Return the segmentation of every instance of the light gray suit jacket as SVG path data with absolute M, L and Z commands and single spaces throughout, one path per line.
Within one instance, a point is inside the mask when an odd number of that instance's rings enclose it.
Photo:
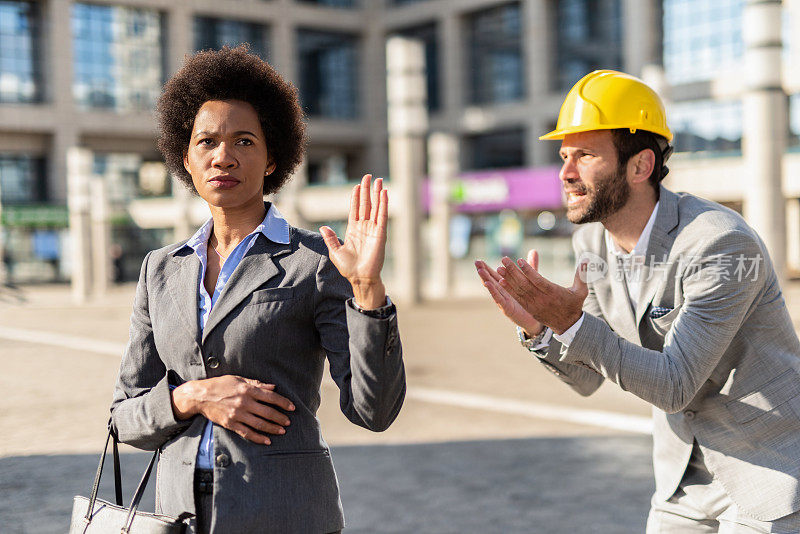
M 554 340 L 539 356 L 548 368 L 584 396 L 593 393 L 605 378 L 654 405 L 654 463 L 657 498 L 668 499 L 675 491 L 687 466 L 694 439 L 699 443 L 707 466 L 739 507 L 759 520 L 772 520 L 800 509 L 800 346 L 764 243 L 737 213 L 714 203 L 686 194 L 675 194 L 661 187 L 659 206 L 642 272 L 642 292 L 635 310 L 631 308 L 617 259 L 607 248 L 602 224 L 596 222 L 578 230 L 572 240 L 577 255 L 588 252 L 608 262 L 608 275 L 589 284 L 584 321 L 568 349 Z
M 172 412 L 169 385 L 233 373 L 276 385 L 276 391 L 296 404 L 285 436 L 271 436 L 272 446 L 254 444 L 214 424 L 214 486 L 212 530 L 228 533 L 327 533 L 343 528 L 344 523 L 336 475 L 317 419 L 324 358 L 328 359 L 332 376 L 340 390 L 340 409 L 353 423 L 378 432 L 388 428 L 399 412 L 405 395 L 405 376 L 396 315 L 383 319 L 366 316 L 350 306 L 351 288 L 329 259 L 320 235 L 292 227 L 290 245 L 274 243 L 261 234 L 231 276 L 201 332 L 198 319 L 198 290 L 201 265 L 196 253 L 186 247 L 175 252 L 175 244 L 149 253 L 143 263 L 131 317 L 130 339 L 124 355 L 111 409 L 113 425 L 122 441 L 149 451 L 163 445 L 157 469 L 156 508 L 162 513 L 177 516 L 186 511 L 194 514 L 193 479 L 196 457 L 206 419 L 199 415 L 188 421 L 177 421 Z

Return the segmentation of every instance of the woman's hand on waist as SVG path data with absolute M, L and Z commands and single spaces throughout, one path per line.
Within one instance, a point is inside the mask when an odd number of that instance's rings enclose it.
M 173 411 L 177 419 L 184 420 L 199 414 L 253 442 L 269 445 L 271 441 L 265 434 L 281 435 L 286 432 L 285 427 L 290 424 L 289 418 L 276 407 L 290 412 L 296 408 L 288 399 L 276 393 L 274 384 L 265 384 L 259 381 L 234 375 L 225 375 L 218 377 L 186 382 L 172 391 L 172 403 Z

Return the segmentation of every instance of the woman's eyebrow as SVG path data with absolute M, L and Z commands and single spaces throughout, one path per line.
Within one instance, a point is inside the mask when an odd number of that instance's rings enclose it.
M 207 136 L 212 136 L 217 135 L 217 132 L 207 131 L 208 130 L 203 130 L 195 133 L 194 137 Z M 256 134 L 246 130 L 241 130 L 233 133 L 232 135 L 235 136 L 245 135 L 249 135 L 253 137 L 258 137 Z

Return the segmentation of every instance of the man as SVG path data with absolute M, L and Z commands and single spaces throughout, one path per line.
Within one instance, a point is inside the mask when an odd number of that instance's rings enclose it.
M 585 225 L 574 234 L 573 244 L 580 263 L 573 286 L 564 289 L 538 274 L 536 252 L 515 263 L 506 257 L 496 271 L 479 260 L 476 265 L 485 285 L 502 311 L 518 325 L 521 341 L 548 369 L 580 393 L 589 396 L 606 378 L 653 405 L 655 491 L 648 520 L 647 533 L 728 532 L 800 532 L 800 346 L 782 296 L 779 283 L 763 242 L 736 212 L 709 201 L 661 187 L 672 138 L 660 97 L 639 79 L 614 71 L 596 71 L 582 78 L 567 95 L 555 130 L 541 139 L 562 139 L 560 176 L 567 196 L 567 216 L 573 223 Z

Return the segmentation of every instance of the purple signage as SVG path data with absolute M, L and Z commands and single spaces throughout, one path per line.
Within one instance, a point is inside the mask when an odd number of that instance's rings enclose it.
M 449 194 L 450 201 L 457 212 L 488 212 L 506 209 L 557 209 L 563 207 L 562 185 L 558 177 L 559 166 L 537 168 L 505 169 L 486 171 L 464 172 L 451 184 Z M 422 185 L 422 197 L 424 210 L 429 211 L 432 201 L 431 181 L 427 178 Z

